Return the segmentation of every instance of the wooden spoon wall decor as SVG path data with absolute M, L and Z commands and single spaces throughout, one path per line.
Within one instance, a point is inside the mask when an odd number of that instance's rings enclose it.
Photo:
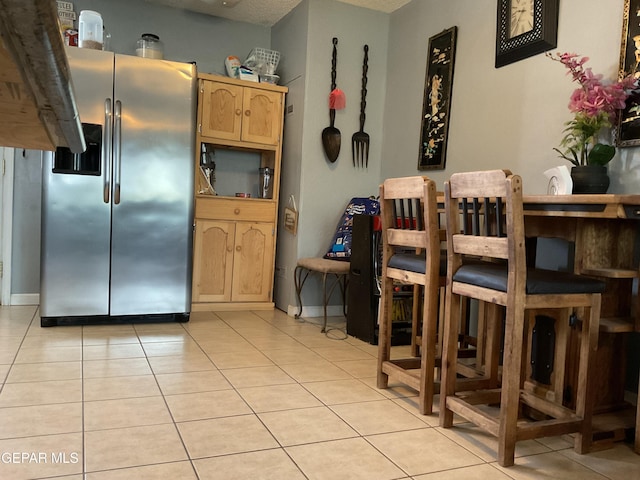
M 322 141 L 323 147 L 328 159 L 331 163 L 335 162 L 339 155 L 341 144 L 341 132 L 334 126 L 335 118 L 335 112 L 336 108 L 344 108 L 344 94 L 336 88 L 337 45 L 338 39 L 334 37 L 332 41 L 333 43 L 331 79 L 330 108 L 329 112 L 330 120 L 330 126 L 325 128 L 322 132 Z

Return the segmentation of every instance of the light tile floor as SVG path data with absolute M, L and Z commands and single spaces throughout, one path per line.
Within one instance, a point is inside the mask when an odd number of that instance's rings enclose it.
M 193 313 L 189 323 L 40 328 L 36 307 L 0 307 L 0 479 L 110 480 L 115 479 L 304 479 L 423 480 L 484 479 L 640 479 L 640 459 L 625 442 L 611 449 L 587 455 L 575 455 L 568 437 L 519 442 L 515 467 L 504 469 L 496 465 L 496 441 L 467 423 L 445 430 L 437 427 L 437 417 L 417 414 L 415 392 L 399 384 L 385 391 L 375 388 L 376 347 L 332 330 L 327 338 L 314 323 L 298 321 L 279 311 L 251 312 Z M 405 355 L 407 347 L 394 347 L 394 354 Z

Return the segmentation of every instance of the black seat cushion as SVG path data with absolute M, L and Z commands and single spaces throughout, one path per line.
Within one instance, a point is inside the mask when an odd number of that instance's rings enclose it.
M 605 283 L 601 281 L 587 277 L 570 273 L 540 269 L 527 269 L 526 294 L 600 293 L 605 291 Z M 460 282 L 505 292 L 507 291 L 508 268 L 506 264 L 480 263 L 473 263 L 461 266 L 452 277 L 455 282 Z
M 395 253 L 389 260 L 388 267 L 409 271 L 422 274 L 426 274 L 426 254 L 417 255 L 412 253 Z M 441 252 L 440 256 L 439 273 L 440 276 L 446 276 L 447 262 L 446 252 Z

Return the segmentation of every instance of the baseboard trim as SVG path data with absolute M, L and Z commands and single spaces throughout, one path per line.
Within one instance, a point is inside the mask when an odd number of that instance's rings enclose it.
M 14 306 L 25 305 L 39 305 L 39 294 L 11 294 L 10 299 L 10 305 L 16 305 Z
M 317 306 L 303 306 L 301 315 L 300 316 L 304 318 L 323 317 L 324 315 L 324 307 L 321 305 Z M 339 305 L 329 305 L 327 308 L 327 316 L 344 316 L 343 306 Z M 295 317 L 298 313 L 299 307 L 295 305 L 289 305 L 287 309 L 287 314 L 292 317 Z
M 257 311 L 272 310 L 276 307 L 273 302 L 200 302 L 196 303 L 191 303 L 191 311 Z

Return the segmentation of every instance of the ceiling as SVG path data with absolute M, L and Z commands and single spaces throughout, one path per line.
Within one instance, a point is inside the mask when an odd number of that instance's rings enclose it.
M 159 4 L 238 21 L 267 26 L 272 26 L 299 4 L 302 0 L 145 0 L 146 2 Z M 337 0 L 341 2 L 388 13 L 395 11 L 412 0 Z

